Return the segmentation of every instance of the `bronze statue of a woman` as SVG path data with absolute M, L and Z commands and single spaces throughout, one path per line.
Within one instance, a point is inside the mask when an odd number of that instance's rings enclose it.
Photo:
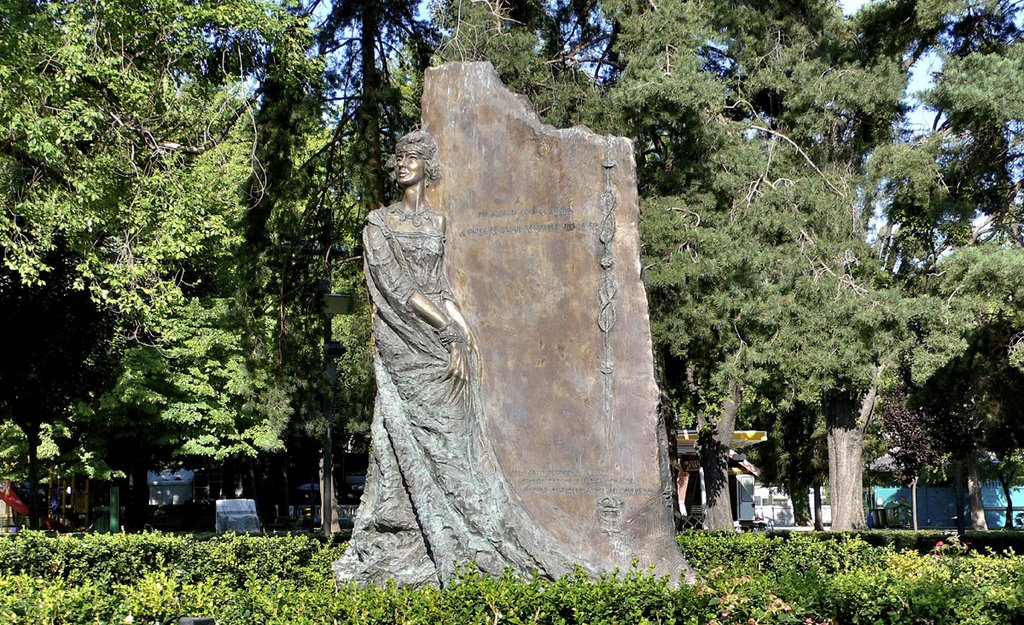
M 455 576 L 461 563 L 474 562 L 482 571 L 497 575 L 509 567 L 524 573 L 555 577 L 571 570 L 579 562 L 564 553 L 551 537 L 534 525 L 506 479 L 484 433 L 485 424 L 480 409 L 480 372 L 476 340 L 452 292 L 445 268 L 446 220 L 427 203 L 426 188 L 441 179 L 436 143 L 429 134 L 416 130 L 401 139 L 388 165 L 402 190 L 401 201 L 370 213 L 363 231 L 365 270 L 374 308 L 375 370 L 378 392 L 372 426 L 373 446 L 365 489 L 347 551 L 334 566 L 336 580 L 370 584 L 393 579 L 401 585 L 444 585 Z

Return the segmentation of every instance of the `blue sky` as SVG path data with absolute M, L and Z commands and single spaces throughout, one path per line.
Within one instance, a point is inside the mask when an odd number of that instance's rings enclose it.
M 933 52 L 929 51 L 919 59 L 911 69 L 911 75 L 904 99 L 912 108 L 907 118 L 912 130 L 918 132 L 926 132 L 930 130 L 933 122 L 934 114 L 926 110 L 917 98 L 916 94 L 932 86 L 932 76 L 942 70 L 942 59 Z M 859 9 L 873 0 L 838 0 L 845 15 L 849 16 L 853 14 Z

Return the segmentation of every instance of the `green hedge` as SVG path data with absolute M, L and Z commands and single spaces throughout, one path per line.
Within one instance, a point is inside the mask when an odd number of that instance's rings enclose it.
M 711 532 L 686 532 L 677 538 L 685 556 L 694 568 L 706 574 L 720 567 L 742 574 L 769 573 L 775 575 L 794 574 L 827 574 L 867 568 L 884 568 L 887 558 L 894 550 L 890 547 L 873 547 L 857 536 L 807 532 L 769 534 L 758 532 L 740 534 Z
M 914 532 L 905 530 L 873 530 L 864 532 L 851 532 L 870 544 L 877 546 L 891 545 L 898 550 L 913 550 L 922 553 L 929 553 L 937 542 L 946 540 L 953 532 L 947 532 L 931 530 Z M 961 538 L 974 549 L 983 552 L 1001 553 L 1011 550 L 1016 553 L 1024 554 L 1024 532 L 999 530 L 997 531 L 966 531 Z
M 750 557 L 800 561 L 802 557 L 813 556 L 817 566 L 832 567 L 838 571 L 836 558 L 850 565 L 870 566 L 878 563 L 869 558 L 880 556 L 887 549 L 898 551 L 912 551 L 924 554 L 931 553 L 937 543 L 950 541 L 953 532 L 911 532 L 904 530 L 874 530 L 867 532 L 755 532 L 739 535 L 729 532 L 708 532 L 696 531 L 679 534 L 678 541 L 684 552 L 690 551 L 691 561 L 706 561 L 712 567 L 712 558 L 715 553 L 730 554 L 725 558 L 731 561 L 741 557 Z M 1024 532 L 967 532 L 958 539 L 975 551 L 985 554 L 1024 553 Z
M 304 583 L 319 580 L 344 550 L 344 544 L 327 545 L 322 538 L 307 534 L 268 536 L 236 534 L 182 535 L 156 532 L 49 536 L 43 533 L 26 531 L 0 542 L 0 575 L 19 575 L 46 580 L 64 580 L 74 585 L 92 581 L 102 585 L 134 583 L 148 574 L 171 574 L 184 583 L 205 582 L 240 587 L 250 579 L 289 580 Z
M 297 583 L 251 579 L 241 589 L 205 583 L 185 585 L 167 574 L 148 573 L 134 584 L 103 588 L 97 584 L 74 585 L 64 581 L 53 583 L 25 576 L 0 578 L 0 622 L 18 624 L 168 623 L 183 614 L 215 616 L 219 625 L 369 623 L 669 623 L 706 623 L 716 616 L 717 598 L 688 587 L 673 591 L 666 582 L 634 573 L 620 580 L 568 576 L 556 582 L 522 581 L 512 578 L 490 579 L 469 575 L 442 591 L 434 589 L 411 590 L 388 587 L 363 589 L 343 588 L 338 593 L 321 585 L 304 586 Z
M 0 623 L 27 624 L 168 623 L 182 615 L 215 616 L 219 625 L 370 623 L 666 623 L 690 625 L 854 624 L 903 625 L 934 623 L 990 625 L 1024 622 L 1024 558 L 1009 553 L 995 558 L 953 544 L 928 554 L 871 545 L 859 536 L 690 533 L 680 537 L 682 547 L 703 578 L 698 584 L 674 589 L 667 579 L 652 578 L 640 570 L 591 580 L 580 574 L 554 581 L 483 578 L 469 572 L 447 589 L 402 589 L 391 586 L 361 589 L 349 585 L 335 591 L 329 565 L 344 549 L 309 536 L 226 536 L 210 538 L 161 534 L 55 537 L 28 532 L 14 539 L 0 541 Z
M 727 591 L 741 603 L 761 589 L 780 598 L 799 615 L 838 624 L 854 623 L 877 624 L 959 623 L 1000 624 L 1024 622 L 1024 560 L 1010 548 L 997 554 L 991 545 L 1000 543 L 993 540 L 982 550 L 970 542 L 975 536 L 968 534 L 964 542 L 942 533 L 885 532 L 855 533 L 751 533 L 739 535 L 730 533 L 690 532 L 679 536 L 679 543 L 689 562 L 703 575 L 706 586 Z M 805 622 L 798 620 L 771 620 L 763 622 Z M 866 542 L 869 536 L 878 546 Z

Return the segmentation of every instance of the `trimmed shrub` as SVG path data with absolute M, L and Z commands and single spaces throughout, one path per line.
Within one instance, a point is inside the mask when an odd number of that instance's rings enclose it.
M 857 535 L 870 544 L 877 546 L 891 546 L 898 550 L 912 550 L 921 553 L 929 553 L 937 542 L 944 541 L 956 533 L 951 531 L 920 531 L 916 532 L 904 530 L 874 530 L 863 532 L 850 532 L 849 534 Z M 1024 553 L 1024 531 L 972 531 L 964 532 L 960 538 L 974 549 L 982 553 L 1002 554 L 1008 551 L 1015 553 Z
M 312 571 L 329 571 L 330 563 L 344 552 L 344 544 L 327 545 L 323 539 L 306 534 L 273 536 L 236 534 L 210 535 L 179 535 L 156 532 L 49 536 L 43 533 L 27 531 L 0 541 L 0 575 L 24 575 L 41 579 L 59 579 L 74 583 L 95 582 L 102 584 L 133 584 L 148 573 L 167 573 L 189 583 L 214 580 L 235 587 L 242 587 L 250 578 L 278 580 L 284 579 L 310 583 L 323 576 Z
M 841 534 L 837 536 L 821 533 L 790 533 L 782 534 L 754 532 L 741 534 L 714 532 L 690 532 L 679 535 L 678 542 L 689 563 L 700 572 L 706 573 L 720 567 L 726 570 L 742 574 L 757 572 L 781 575 L 788 573 L 805 574 L 817 573 L 826 574 L 863 568 L 884 566 L 887 556 L 893 549 L 873 547 L 856 535 Z
M 216 617 L 218 625 L 366 623 L 489 623 L 673 623 L 685 625 L 818 625 L 938 623 L 984 625 L 1024 622 L 1024 558 L 1009 553 L 995 558 L 951 543 L 927 553 L 870 545 L 859 536 L 734 534 L 690 533 L 679 541 L 702 576 L 698 584 L 675 589 L 668 578 L 655 578 L 638 569 L 591 579 L 580 573 L 554 581 L 521 579 L 510 573 L 496 580 L 466 569 L 458 581 L 445 588 L 334 587 L 329 565 L 344 549 L 311 536 L 177 536 L 158 533 L 76 537 L 27 534 L 0 542 L 0 624 L 165 624 L 185 615 Z

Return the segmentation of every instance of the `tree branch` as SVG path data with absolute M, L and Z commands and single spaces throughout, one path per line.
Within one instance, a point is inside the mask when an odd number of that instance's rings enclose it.
M 107 111 L 108 115 L 116 122 L 136 135 L 150 148 L 160 153 L 175 152 L 182 152 L 194 155 L 200 155 L 220 145 L 226 138 L 235 124 L 245 111 L 251 109 L 252 105 L 256 103 L 262 89 L 257 89 L 255 93 L 240 104 L 224 124 L 220 132 L 214 137 L 201 144 L 193 145 L 184 145 L 175 141 L 159 140 L 155 137 L 153 132 L 147 128 L 130 120 L 126 121 L 117 113 L 113 111 Z
M 831 191 L 841 198 L 845 198 L 845 194 L 841 191 L 833 184 L 800 146 L 794 141 L 784 134 L 766 127 L 751 124 L 749 127 L 772 135 L 781 138 L 794 147 L 805 160 L 823 180 Z
M 16 141 L 8 138 L 7 138 L 0 140 L 0 153 L 4 154 L 24 165 L 44 173 L 52 178 L 67 190 L 72 193 L 76 191 L 75 187 L 71 181 L 67 178 L 66 174 L 59 169 L 33 156 L 27 151 Z

